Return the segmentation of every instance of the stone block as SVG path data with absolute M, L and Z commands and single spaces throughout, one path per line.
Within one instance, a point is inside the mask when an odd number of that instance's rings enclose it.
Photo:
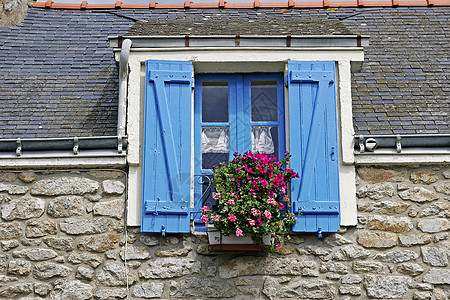
M 401 214 L 405 212 L 410 205 L 409 203 L 401 202 L 397 202 L 385 200 L 385 201 L 376 202 L 362 203 L 357 203 L 358 211 L 363 212 L 369 212 L 388 215 Z
M 422 292 L 416 291 L 413 296 L 413 300 L 430 300 L 432 297 L 432 292 L 426 292 L 428 291 Z
M 121 227 L 118 221 L 109 218 L 103 217 L 96 218 L 68 218 L 64 220 L 64 222 L 60 223 L 60 229 L 64 232 L 72 235 L 91 234 L 106 233 L 104 232 L 114 231 Z
M 323 273 L 327 272 L 331 272 L 339 274 L 347 274 L 348 272 L 348 268 L 345 264 L 336 262 L 321 262 L 320 264 L 319 271 Z
M 17 185 L 0 183 L 0 192 L 6 192 L 11 195 L 23 195 L 27 193 L 29 189 L 27 186 Z
M 106 180 L 102 182 L 103 192 L 104 194 L 109 195 L 122 195 L 125 189 L 125 185 L 121 182 L 116 180 Z
M 27 295 L 33 292 L 33 284 L 31 283 L 20 283 L 16 284 L 0 288 L 0 298 L 5 297 L 2 299 L 9 299 L 21 296 Z
M 188 258 L 160 258 L 145 265 L 141 267 L 138 273 L 139 278 L 152 279 L 162 279 L 180 277 L 185 275 L 189 275 L 193 274 L 200 273 L 201 269 L 201 262 L 197 260 Z
M 129 245 L 128 244 L 128 248 L 122 247 L 120 254 L 121 259 L 124 260 L 144 260 L 149 258 L 151 254 L 147 251 L 145 247 L 137 247 Z
M 79 279 L 91 281 L 94 277 L 95 272 L 91 268 L 82 266 L 77 267 L 77 271 L 75 277 Z
M 427 208 L 423 209 L 419 216 L 420 217 L 438 216 L 439 217 L 449 218 L 450 216 L 450 204 L 442 202 L 435 202 L 437 203 L 433 203 Z
M 407 177 L 407 170 L 395 170 L 378 168 L 368 167 L 358 167 L 357 170 L 358 175 L 366 182 L 372 184 L 376 183 L 389 182 L 399 182 L 404 181 Z
M 47 262 L 36 263 L 33 273 L 36 278 L 46 280 L 55 277 L 68 277 L 72 273 L 72 269 L 66 266 L 59 264 L 48 262 Z
M 100 289 L 96 291 L 94 295 L 95 299 L 101 300 L 118 299 L 122 299 L 126 298 L 128 294 L 126 288 L 109 288 L 107 289 Z
M 34 282 L 34 293 L 42 297 L 43 297 L 47 296 L 52 289 L 52 286 L 49 284 L 40 282 L 36 282 L 35 284 Z
M 72 251 L 74 248 L 74 242 L 73 238 L 67 237 L 47 237 L 43 239 L 43 241 L 47 246 L 56 250 L 68 251 Z
M 79 242 L 77 247 L 81 250 L 87 250 L 97 252 L 105 252 L 109 250 L 114 249 L 117 242 L 119 238 L 119 234 L 100 234 L 102 235 L 97 235 L 89 237 L 82 238 Z
M 399 238 L 399 242 L 400 246 L 409 247 L 419 245 L 424 245 L 430 243 L 432 239 L 430 235 L 417 234 L 414 234 L 410 235 L 400 235 Z
M 161 298 L 163 293 L 164 285 L 163 283 L 156 283 L 148 282 L 150 283 L 145 283 L 138 285 L 137 285 L 133 288 L 132 295 L 134 297 L 149 299 L 152 298 Z
M 335 288 L 332 282 L 325 281 L 320 279 L 298 280 L 293 281 L 288 283 L 282 284 L 275 278 L 271 277 L 266 277 L 263 287 L 263 294 L 267 296 L 270 300 L 286 298 L 305 299 L 334 299 L 337 293 Z
M 19 240 L 7 240 L 5 241 L 0 241 L 1 248 L 3 252 L 6 252 L 19 246 L 20 245 L 18 241 Z
M 218 299 L 231 298 L 236 296 L 239 294 L 235 285 L 230 283 L 226 281 L 222 281 L 209 279 L 203 279 L 194 277 L 192 278 L 183 278 L 175 280 L 170 281 L 170 297 L 176 298 L 183 299 L 181 298 L 192 299 L 203 298 L 205 294 L 210 298 Z
M 83 195 L 89 193 L 95 193 L 99 188 L 99 182 L 87 178 L 81 177 L 54 177 L 41 180 L 34 183 L 30 191 L 32 195 L 58 196 L 63 195 Z
M 428 171 L 417 171 L 411 173 L 410 178 L 411 181 L 416 184 L 430 184 L 435 182 L 438 180 L 438 176 L 435 174 Z
M 412 280 L 410 278 L 402 276 L 371 275 L 365 275 L 364 286 L 369 297 L 377 299 L 404 299 L 405 296 L 408 290 L 408 286 Z
M 397 245 L 397 235 L 393 233 L 387 232 L 375 232 L 363 231 L 358 234 L 357 243 L 361 245 L 366 248 L 373 248 L 382 249 L 391 248 Z
M 426 219 L 419 221 L 418 226 L 418 227 L 422 232 L 431 233 L 435 233 L 443 231 L 446 231 L 450 229 L 450 221 L 446 219 Z
M 115 262 L 110 261 L 106 261 L 101 269 L 97 270 L 97 275 L 96 277 L 99 282 L 107 286 L 127 286 L 127 284 L 131 285 L 137 280 L 136 276 L 126 269 L 124 264 L 120 264 Z
M 434 284 L 450 284 L 450 269 L 448 268 L 431 268 L 428 273 L 427 272 L 423 278 L 423 282 Z
M 397 271 L 404 274 L 414 277 L 419 275 L 423 273 L 424 269 L 421 265 L 414 263 L 403 263 L 398 266 Z
M 446 195 L 450 195 L 450 182 L 441 182 L 433 186 L 435 187 L 436 192 L 445 194 Z
M 303 268 L 312 269 L 317 269 L 317 263 L 313 261 L 306 261 L 296 258 L 286 257 L 282 257 L 274 259 L 270 257 L 259 257 L 250 256 L 246 257 L 238 257 L 230 260 L 219 266 L 219 276 L 222 278 L 234 278 L 240 276 L 263 275 L 303 275 Z
M 344 295 L 348 294 L 353 296 L 357 296 L 361 295 L 361 288 L 358 286 L 339 286 L 339 293 L 343 295 Z
M 8 274 L 11 274 L 25 276 L 30 274 L 32 269 L 32 266 L 30 262 L 22 260 L 10 260 L 8 264 Z
M 85 300 L 92 299 L 93 295 L 93 288 L 88 284 L 83 283 L 78 280 L 59 280 L 55 282 L 54 290 L 50 294 L 50 299 L 70 299 Z
M 420 203 L 429 202 L 431 202 L 439 199 L 439 195 L 436 193 L 425 188 L 421 187 L 415 187 L 412 189 L 401 192 L 398 194 L 400 198 L 404 200 L 408 200 Z
M 27 238 L 31 238 L 42 237 L 48 235 L 53 235 L 57 233 L 57 224 L 54 222 L 48 219 L 34 219 L 28 221 L 25 230 L 25 234 Z
M 97 254 L 86 253 L 82 252 L 83 253 L 79 253 L 75 252 L 77 253 L 73 253 L 68 256 L 68 261 L 73 264 L 83 264 L 81 263 L 87 264 L 94 268 L 96 268 L 101 264 L 103 263 L 103 257 Z
M 22 229 L 20 223 L 16 222 L 7 223 L 1 222 L 0 223 L 0 240 L 7 240 L 19 238 L 22 236 Z
M 384 265 L 383 264 L 378 262 L 364 261 L 356 261 L 352 263 L 352 269 L 354 273 L 361 273 L 365 274 L 367 273 L 384 274 L 389 273 L 389 269 Z
M 24 197 L 17 199 L 11 201 L 3 204 L 1 211 L 1 215 L 3 219 L 8 221 L 18 219 L 23 220 L 33 218 L 38 218 L 44 213 L 45 203 L 42 199 L 28 196 L 24 196 Z
M 30 183 L 36 180 L 37 178 L 36 174 L 34 172 L 28 171 L 30 172 L 23 172 L 18 175 L 18 178 L 22 181 L 26 183 Z
M 159 250 L 155 251 L 155 256 L 158 257 L 172 257 L 183 256 L 187 256 L 192 249 L 192 248 L 188 247 L 190 248 L 181 248 L 165 250 Z
M 42 261 L 51 259 L 57 257 L 57 253 L 54 251 L 50 249 L 40 248 L 33 248 L 31 249 L 23 249 L 15 251 L 12 253 L 13 257 L 18 258 L 25 258 L 32 261 Z
M 413 251 L 407 250 L 396 250 L 383 254 L 377 254 L 374 258 L 381 261 L 389 263 L 400 263 L 405 262 L 419 258 L 419 254 Z
M 47 213 L 51 216 L 55 218 L 69 217 L 74 216 L 81 216 L 85 210 L 83 203 L 83 197 L 79 196 L 59 196 L 50 202 L 48 206 Z
M 432 266 L 437 267 L 445 267 L 449 265 L 449 264 L 447 256 L 448 255 L 447 251 L 448 250 L 443 248 L 441 249 L 437 247 L 421 247 L 422 256 L 423 262 Z
M 369 256 L 370 254 L 371 253 L 367 250 L 359 246 L 351 245 L 347 245 L 340 248 L 333 254 L 332 259 L 340 261 L 344 261 L 356 259 L 363 259 Z
M 380 230 L 385 231 L 389 231 L 399 233 L 410 231 L 413 227 L 412 223 L 408 217 L 395 217 L 389 216 L 373 215 L 369 216 L 367 224 L 370 229 Z
M 0 182 L 11 182 L 15 180 L 16 180 L 16 173 L 10 172 L 2 172 L 4 171 L 0 172 Z
M 116 200 L 96 203 L 93 207 L 94 216 L 95 215 L 107 216 L 112 217 L 118 219 L 122 219 L 124 215 L 124 199 L 118 199 Z
M 375 184 L 369 184 L 361 187 L 357 192 L 357 196 L 360 198 L 364 198 L 366 197 L 373 200 L 377 200 L 381 199 L 385 197 L 393 197 L 393 196 L 395 192 L 395 188 L 393 184 L 389 183 L 379 183 Z
M 362 280 L 360 276 L 352 274 L 348 274 L 343 276 L 342 275 L 341 283 L 344 284 L 358 284 L 362 282 Z

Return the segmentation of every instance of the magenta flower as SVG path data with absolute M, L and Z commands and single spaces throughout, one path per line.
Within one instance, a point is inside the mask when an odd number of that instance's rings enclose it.
M 243 231 L 239 228 L 237 228 L 236 231 L 236 236 L 238 237 L 243 236 Z
M 280 202 L 279 201 L 278 206 L 280 210 L 284 208 L 284 204 Z
M 203 206 L 201 209 L 201 213 L 204 214 L 205 214 L 211 209 L 207 206 Z
M 201 218 L 202 222 L 206 224 L 207 224 L 209 220 L 207 215 L 202 215 Z
M 227 219 L 232 222 L 234 222 L 238 219 L 237 218 L 233 213 L 228 213 L 228 215 Z

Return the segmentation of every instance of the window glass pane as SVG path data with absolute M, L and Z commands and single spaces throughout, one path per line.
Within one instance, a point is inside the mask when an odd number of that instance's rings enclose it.
M 217 166 L 220 162 L 224 162 L 228 161 L 229 157 L 229 127 L 202 127 L 201 140 L 202 164 L 202 169 L 212 169 L 213 166 Z
M 228 82 L 202 82 L 202 122 L 228 122 Z
M 252 152 L 257 153 L 265 153 L 274 155 L 278 160 L 279 158 L 278 131 L 278 126 L 252 126 L 251 130 L 252 146 Z
M 278 121 L 277 102 L 277 80 L 262 80 L 260 81 L 251 81 L 251 115 L 252 121 Z

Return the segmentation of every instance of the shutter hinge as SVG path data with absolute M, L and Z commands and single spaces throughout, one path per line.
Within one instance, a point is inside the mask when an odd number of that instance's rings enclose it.
M 336 158 L 335 157 L 335 147 L 331 147 L 331 153 L 330 154 L 332 162 L 333 160 L 334 162 Z
M 285 87 L 288 87 L 288 75 L 285 75 Z

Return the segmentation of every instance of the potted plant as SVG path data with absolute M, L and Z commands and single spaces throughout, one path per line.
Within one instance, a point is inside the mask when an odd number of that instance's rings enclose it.
M 278 161 L 273 155 L 255 154 L 249 151 L 241 155 L 236 152 L 233 160 L 226 164 L 222 163 L 213 168 L 213 183 L 217 192 L 214 196 L 216 203 L 216 209 L 212 210 L 207 206 L 202 207 L 202 221 L 210 226 L 214 226 L 222 237 L 250 238 L 252 242 L 268 252 L 272 251 L 283 241 L 283 236 L 289 232 L 292 224 L 296 223 L 295 215 L 283 209 L 288 204 L 287 187 L 292 178 L 300 176 L 287 166 L 289 162 L 290 155 L 286 153 L 282 161 Z M 238 239 L 234 244 L 243 244 Z M 210 240 L 210 244 L 215 241 Z

